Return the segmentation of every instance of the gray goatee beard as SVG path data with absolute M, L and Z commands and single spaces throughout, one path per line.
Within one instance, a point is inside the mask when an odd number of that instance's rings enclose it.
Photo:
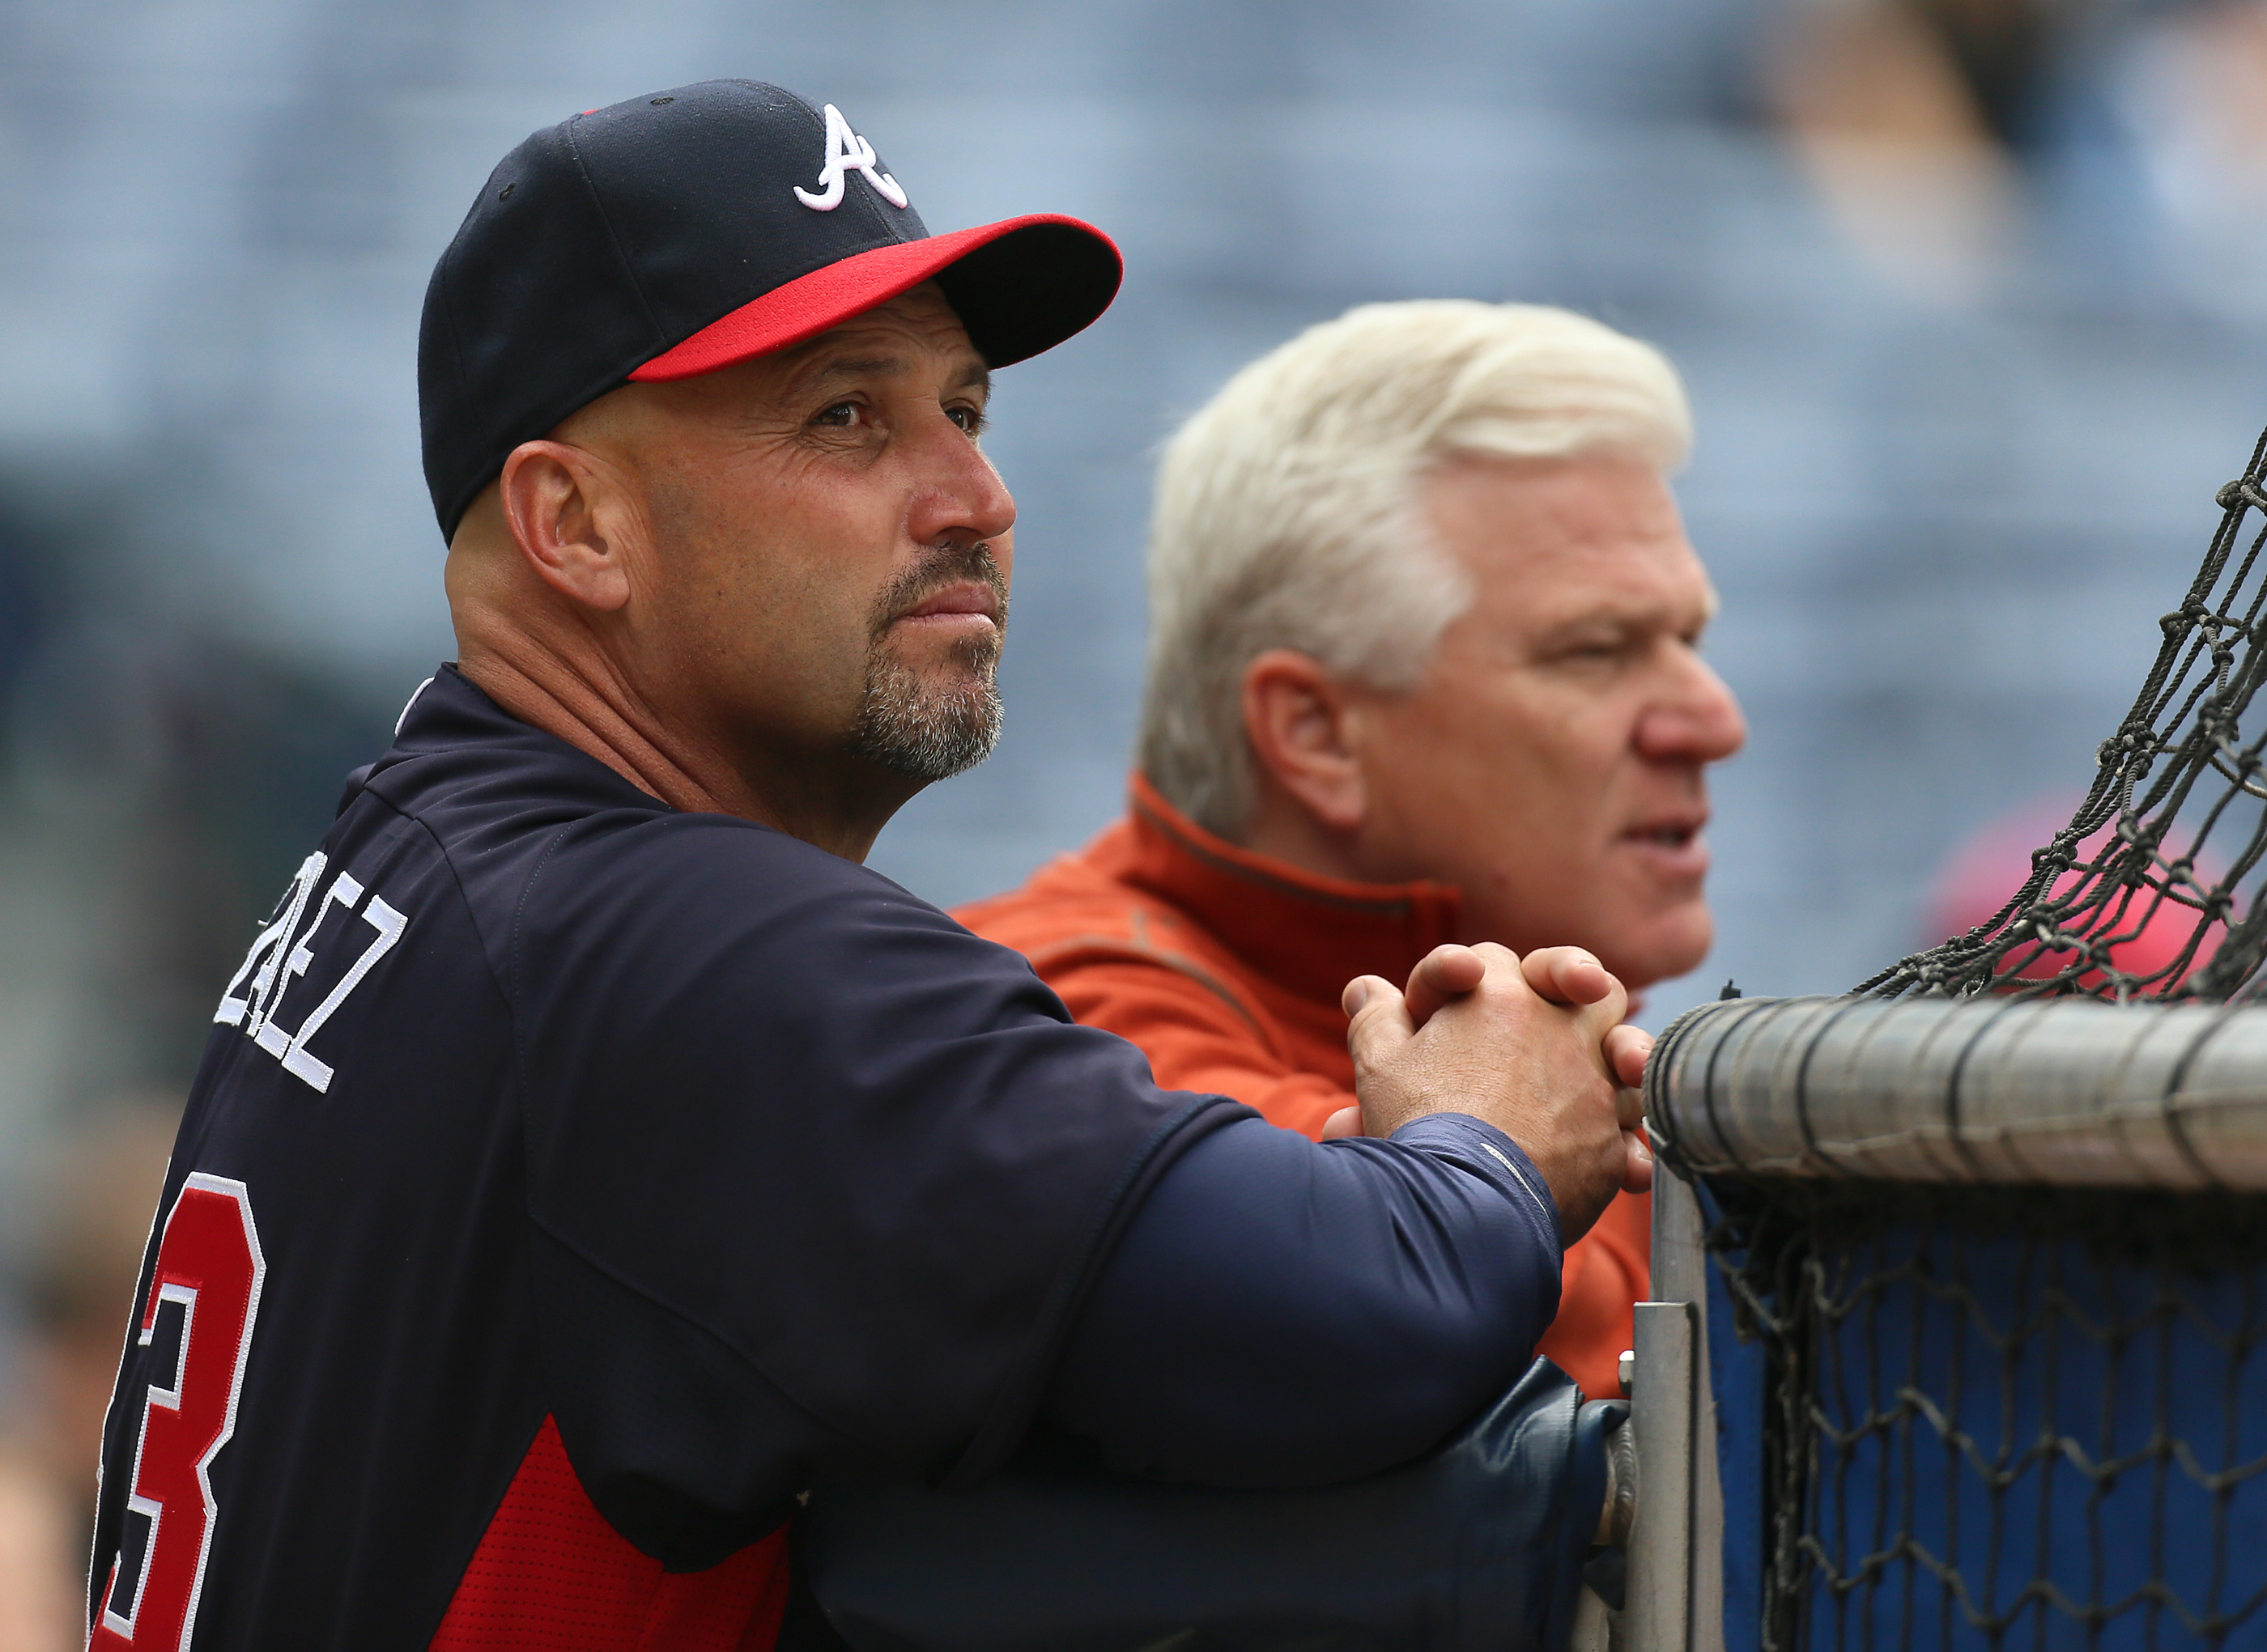
M 996 669 L 1007 614 L 1004 582 L 987 545 L 946 548 L 893 583 L 878 602 L 861 698 L 849 743 L 853 753 L 924 786 L 965 771 L 989 757 L 1000 736 L 1004 713 L 996 683 Z M 988 584 L 1001 602 L 998 631 L 991 637 L 957 644 L 943 667 L 946 681 L 927 683 L 888 647 L 889 625 L 933 592 L 964 578 Z

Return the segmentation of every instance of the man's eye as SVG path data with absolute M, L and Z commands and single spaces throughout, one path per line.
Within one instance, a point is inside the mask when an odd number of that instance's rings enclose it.
M 862 409 L 856 401 L 847 400 L 828 406 L 814 416 L 811 422 L 818 426 L 846 428 L 856 423 Z
M 947 408 L 947 416 L 970 435 L 980 435 L 986 427 L 987 420 L 982 410 L 972 406 L 962 405 Z

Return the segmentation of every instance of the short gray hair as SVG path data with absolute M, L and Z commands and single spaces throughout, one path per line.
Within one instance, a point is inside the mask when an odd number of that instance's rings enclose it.
M 1469 608 L 1474 595 L 1467 570 L 1435 542 L 1420 508 L 1418 488 L 1427 468 L 1459 455 L 1547 458 L 1597 451 L 1628 451 L 1667 472 L 1681 465 L 1691 443 L 1691 413 L 1678 375 L 1657 350 L 1589 318 L 1552 307 L 1445 300 L 1367 304 L 1308 330 L 1239 371 L 1168 443 L 1160 468 L 1148 559 L 1152 630 L 1139 752 L 1141 768 L 1163 797 L 1200 825 L 1231 841 L 1242 837 L 1256 800 L 1253 761 L 1241 712 L 1244 669 L 1260 652 L 1281 647 L 1307 654 L 1333 675 L 1390 692 L 1414 686 L 1443 630 Z

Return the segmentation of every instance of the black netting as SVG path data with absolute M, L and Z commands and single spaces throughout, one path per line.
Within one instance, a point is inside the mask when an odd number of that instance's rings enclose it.
M 1747 1408 L 1745 1457 L 1728 1466 L 1727 1548 L 1751 1548 L 1733 1569 L 1760 1586 L 1753 1639 L 1767 1649 L 2267 1647 L 2267 1193 L 2191 1195 L 1989 1187 L 1932 1188 L 1725 1177 L 1708 1184 L 1717 1297 L 1754 1369 L 1747 1392 L 1720 1392 L 1720 1406 Z M 2249 996 L 2267 964 L 2267 726 L 2243 727 L 2267 665 L 2267 435 L 2241 477 L 2221 490 L 2219 528 L 2131 713 L 2102 748 L 2094 786 L 2070 823 L 2034 855 L 2031 878 L 1991 923 L 1902 961 L 1857 990 L 1879 996 L 1996 993 L 2228 1000 Z
M 2267 435 L 2263 435 L 2243 475 L 2219 491 L 2222 518 L 2195 581 L 2178 610 L 2161 618 L 2164 642 L 2135 702 L 2117 732 L 2101 746 L 2095 783 L 2071 822 L 2033 857 L 2032 875 L 1991 922 L 1900 961 L 1857 990 L 1889 997 L 1916 991 L 1965 995 L 1987 990 L 2224 999 L 2248 993 L 2267 959 L 2267 727 L 2244 734 L 2243 720 L 2267 670 L 2261 631 L 2266 603 Z
M 1739 1333 L 1764 1349 L 1760 1495 L 1726 1541 L 1758 1545 L 1763 1601 L 1757 1641 L 1764 1648 L 2216 1648 L 2267 1643 L 2267 1293 L 2258 1263 L 2267 1253 L 2267 1195 L 1755 1182 L 1716 1182 L 1720 1219 L 1710 1235 Z

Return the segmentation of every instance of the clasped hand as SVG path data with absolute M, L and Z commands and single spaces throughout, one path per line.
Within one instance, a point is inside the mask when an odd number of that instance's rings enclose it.
M 1464 1113 L 1494 1125 L 1519 1145 L 1547 1182 L 1559 1210 L 1562 1244 L 1570 1245 L 1586 1232 L 1618 1190 L 1644 1191 L 1652 1186 L 1653 1158 L 1642 1125 L 1641 1076 L 1653 1037 L 1625 1021 L 1628 994 L 1591 954 L 1570 946 L 1540 949 L 1522 956 L 1493 943 L 1437 947 L 1416 966 L 1405 990 L 1373 975 L 1357 977 L 1344 990 L 1359 1104 L 1333 1116 L 1323 1137 L 1384 1136 L 1415 1118 L 1439 1111 Z

